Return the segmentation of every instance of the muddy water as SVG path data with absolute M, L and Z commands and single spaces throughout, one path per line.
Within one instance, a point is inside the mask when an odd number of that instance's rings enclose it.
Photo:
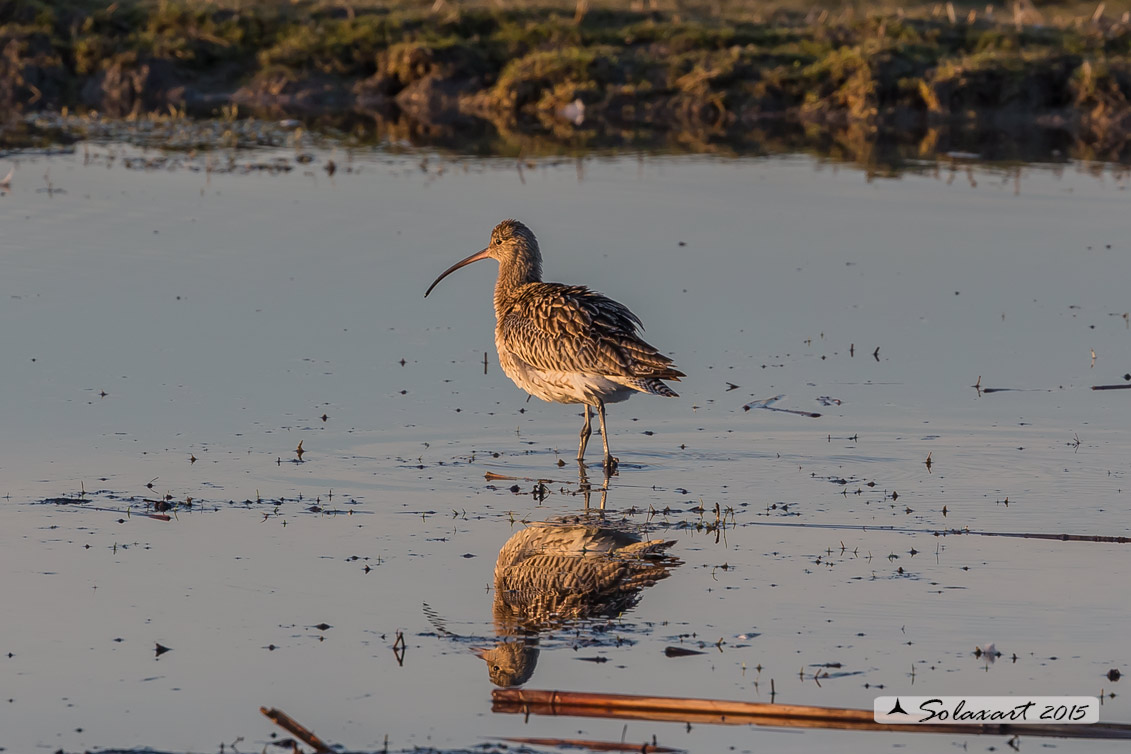
M 1 746 L 13 751 L 149 746 L 165 751 L 258 750 L 279 733 L 257 708 L 280 707 L 326 739 L 357 750 L 468 747 L 508 735 L 650 742 L 696 751 L 948 750 L 1005 746 L 1002 738 L 784 731 L 492 714 L 488 664 L 474 653 L 512 643 L 528 687 L 728 698 L 831 706 L 869 708 L 878 693 L 1105 695 L 1102 720 L 1131 721 L 1126 695 L 1107 671 L 1131 669 L 1126 638 L 1129 546 L 939 532 L 1128 535 L 1128 392 L 1090 388 L 1124 383 L 1131 366 L 1131 259 L 1125 187 L 1099 167 L 933 170 L 886 181 L 807 160 L 620 159 L 528 165 L 380 155 L 236 153 L 232 172 L 207 171 L 203 156 L 127 169 L 119 146 L 82 146 L 72 155 L 22 158 L 1 202 L 0 381 Z M 601 504 L 601 470 L 591 466 L 586 486 L 573 460 L 581 418 L 576 408 L 530 401 L 501 374 L 493 351 L 490 262 L 459 271 L 423 300 L 423 289 L 449 264 L 484 246 L 493 223 L 514 215 L 540 235 L 547 279 L 587 283 L 629 305 L 688 377 L 674 401 L 642 396 L 609 409 L 611 446 L 623 465 L 607 485 L 605 521 L 636 538 L 672 540 L 664 575 L 630 593 L 540 620 L 521 607 L 501 621 L 493 583 L 498 552 L 527 522 L 559 521 Z M 1072 742 L 1070 751 L 1121 751 L 1119 743 Z M 246 167 L 278 157 L 294 168 L 285 174 Z M 991 663 L 973 652 L 991 641 L 1003 655 Z M 677 645 L 705 653 L 668 658 Z

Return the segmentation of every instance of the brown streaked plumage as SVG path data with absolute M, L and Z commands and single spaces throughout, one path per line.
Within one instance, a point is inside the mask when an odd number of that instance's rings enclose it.
M 541 281 L 541 253 L 536 239 L 530 228 L 515 220 L 505 220 L 494 228 L 488 247 L 451 266 L 432 283 L 425 296 L 448 274 L 475 261 L 490 258 L 500 262 L 494 297 L 496 320 L 495 342 L 504 373 L 521 388 L 544 401 L 585 404 L 585 421 L 580 434 L 578 461 L 582 461 L 591 432 L 589 407 L 595 407 L 600 420 L 607 470 L 613 469 L 618 461 L 609 452 L 604 405 L 625 400 L 637 391 L 667 397 L 678 397 L 662 380 L 678 381 L 686 375 L 673 366 L 673 361 L 637 335 L 642 322 L 627 307 L 585 287 Z
M 532 675 L 539 656 L 539 636 L 574 623 L 600 617 L 614 617 L 636 605 L 642 590 L 665 578 L 681 561 L 666 552 L 676 541 L 654 540 L 644 541 L 633 532 L 603 524 L 578 524 L 555 522 L 536 522 L 512 535 L 500 550 L 495 568 L 493 613 L 498 643 L 493 648 L 477 650 L 476 654 L 487 662 L 491 682 L 504 687 L 524 684 Z

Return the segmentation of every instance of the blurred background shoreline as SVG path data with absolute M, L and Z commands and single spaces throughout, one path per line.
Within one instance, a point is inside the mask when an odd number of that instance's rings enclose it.
M 855 163 L 880 173 L 898 171 L 919 160 L 964 158 L 993 163 L 1131 160 L 1131 17 L 1120 3 L 1015 4 L 750 2 L 395 2 L 300 0 L 293 2 L 16 1 L 0 3 L 0 150 L 23 149 L 108 135 L 114 141 L 170 124 L 292 121 L 357 145 L 396 144 L 484 156 L 537 157 L 626 150 L 673 154 L 765 155 L 795 153 Z

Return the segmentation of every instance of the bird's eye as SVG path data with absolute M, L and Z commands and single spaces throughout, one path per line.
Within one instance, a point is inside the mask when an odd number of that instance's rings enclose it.
M 498 671 L 500 670 L 500 666 L 498 665 L 494 665 L 493 668 L 494 671 Z
M 494 241 L 495 245 L 501 245 L 502 241 L 502 237 L 496 237 Z

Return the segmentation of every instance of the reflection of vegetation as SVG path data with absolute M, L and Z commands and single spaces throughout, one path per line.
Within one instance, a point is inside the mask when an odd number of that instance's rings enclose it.
M 800 149 L 885 170 L 940 151 L 970 151 L 1006 160 L 1071 154 L 1123 159 L 1131 113 L 1131 23 L 1065 3 L 1041 14 L 1024 1 L 987 19 L 987 6 L 926 5 L 897 8 L 800 0 L 774 5 L 688 0 L 617 4 L 483 3 L 316 0 L 271 1 L 133 0 L 110 4 L 88 0 L 0 0 L 0 105 L 28 110 L 92 109 L 137 117 L 152 112 L 214 114 L 234 104 L 265 114 L 297 114 L 309 119 L 350 114 L 362 134 L 502 154 L 574 153 L 595 148 L 638 148 L 674 151 L 760 153 Z
M 70 116 L 66 118 L 39 116 L 0 130 L 0 157 L 6 149 L 26 149 L 85 139 L 101 142 L 123 142 L 174 151 L 268 147 L 291 147 L 301 150 L 319 147 L 376 148 L 397 152 L 412 144 L 453 156 L 489 156 L 519 158 L 518 165 L 534 167 L 532 160 L 607 155 L 625 151 L 656 154 L 708 154 L 724 157 L 805 153 L 827 162 L 855 163 L 874 176 L 894 176 L 904 171 L 935 171 L 937 162 L 990 163 L 1006 166 L 1032 162 L 1062 162 L 1073 159 L 1131 163 L 1131 154 L 1125 150 L 1100 150 L 1099 146 L 1075 140 L 1069 132 L 1054 129 L 984 130 L 947 126 L 894 130 L 770 121 L 738 135 L 703 138 L 684 132 L 647 130 L 592 130 L 564 135 L 532 133 L 519 130 L 499 130 L 484 122 L 462 129 L 427 128 L 412 120 L 357 115 L 309 117 L 302 126 L 271 120 L 191 120 L 181 117 L 150 117 L 132 121 Z

